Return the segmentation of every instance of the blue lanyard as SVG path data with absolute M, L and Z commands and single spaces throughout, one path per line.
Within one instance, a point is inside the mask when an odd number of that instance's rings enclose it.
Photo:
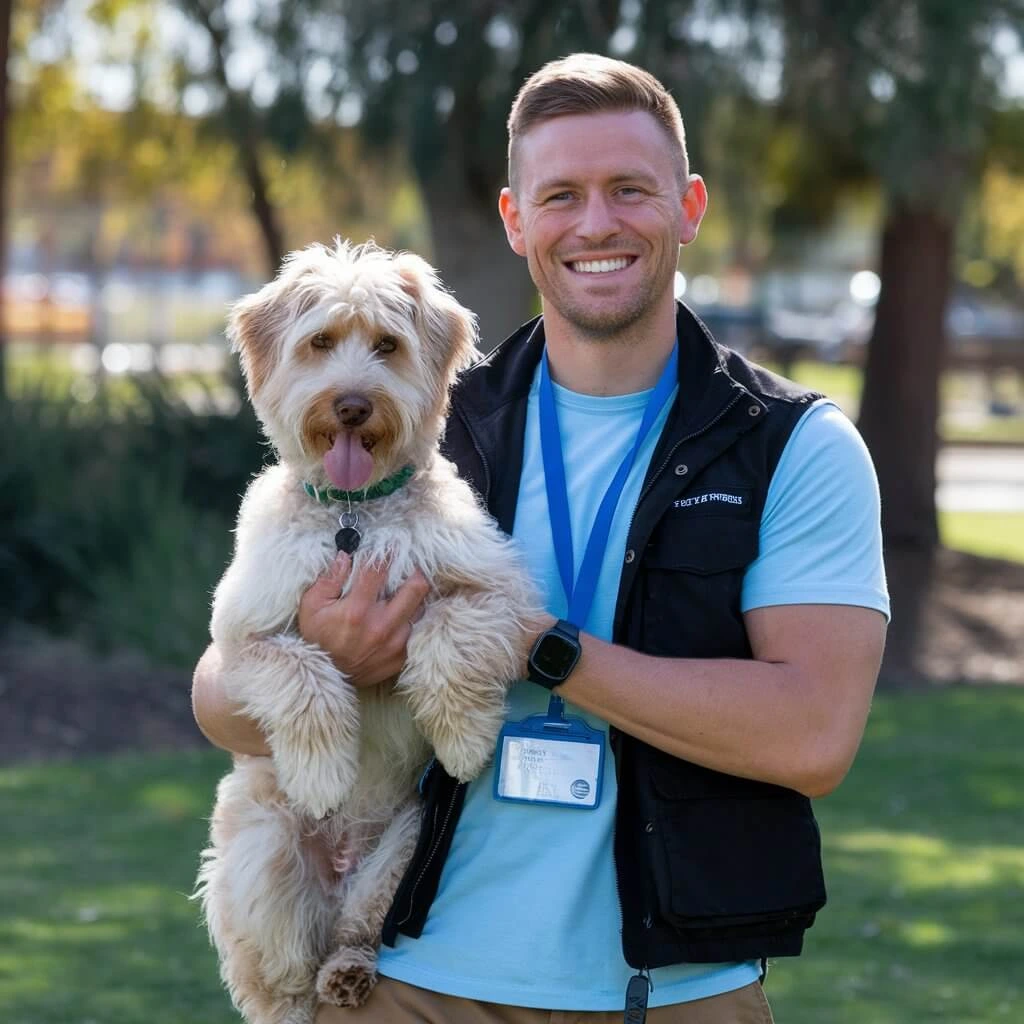
M 567 620 L 580 628 L 584 628 L 592 605 L 614 514 L 626 481 L 639 451 L 676 385 L 678 374 L 678 342 L 647 402 L 635 441 L 606 490 L 593 523 L 577 578 L 573 581 L 574 559 L 567 490 L 561 440 L 546 350 L 542 356 L 539 396 L 540 434 L 551 530 L 561 579 L 568 601 Z

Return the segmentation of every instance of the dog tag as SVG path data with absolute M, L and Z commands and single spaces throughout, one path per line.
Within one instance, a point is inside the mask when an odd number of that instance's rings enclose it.
M 351 555 L 357 550 L 361 540 L 361 532 L 357 529 L 358 523 L 358 513 L 351 510 L 342 512 L 339 518 L 339 526 L 341 527 L 334 537 L 337 549 Z
M 339 529 L 335 536 L 335 541 L 337 549 L 345 552 L 350 555 L 354 553 L 360 544 L 361 536 L 360 532 L 354 528 L 346 526 Z

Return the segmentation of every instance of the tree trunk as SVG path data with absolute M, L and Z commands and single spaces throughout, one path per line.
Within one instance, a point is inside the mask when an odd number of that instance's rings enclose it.
M 488 205 L 471 195 L 460 174 L 441 171 L 421 185 L 431 230 L 435 261 L 444 281 L 460 302 L 478 315 L 480 323 L 480 347 L 488 352 L 539 309 L 535 289 L 528 273 L 526 261 L 510 250 L 497 209 L 497 189 Z
M 874 329 L 868 350 L 862 402 L 858 426 L 872 454 L 878 474 L 882 500 L 882 524 L 893 611 L 883 679 L 902 683 L 914 677 L 915 650 L 939 535 L 935 497 L 938 442 L 939 387 L 945 348 L 945 313 L 951 286 L 951 262 L 954 234 L 953 222 L 934 211 L 913 209 L 902 203 L 894 203 L 888 214 L 882 237 L 880 276 L 882 283 Z
M 216 5 L 212 8 L 207 6 L 206 0 L 187 0 L 184 7 L 206 31 L 212 44 L 216 77 L 226 96 L 226 119 L 229 132 L 234 137 L 240 166 L 251 192 L 251 207 L 260 229 L 269 276 L 275 277 L 286 250 L 277 211 L 270 197 L 268 184 L 260 158 L 263 140 L 250 106 L 249 97 L 232 89 L 227 75 L 228 35 L 222 12 Z
M 7 183 L 9 176 L 7 163 L 9 124 L 7 96 L 8 88 L 8 62 L 13 0 L 0 0 L 0 402 L 5 401 L 7 393 L 7 339 L 5 327 L 4 284 L 6 269 L 7 239 Z

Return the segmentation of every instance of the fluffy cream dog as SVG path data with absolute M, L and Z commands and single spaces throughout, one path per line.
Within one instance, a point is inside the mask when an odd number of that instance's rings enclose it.
M 234 769 L 220 784 L 197 889 L 232 999 L 252 1024 L 308 1024 L 319 1000 L 358 1006 L 372 989 L 381 925 L 419 833 L 417 781 L 432 751 L 450 773 L 468 781 L 490 761 L 502 721 L 505 691 L 524 663 L 535 608 L 533 595 L 510 544 L 479 508 L 469 488 L 437 451 L 454 379 L 474 356 L 475 319 L 442 288 L 433 270 L 417 256 L 339 242 L 333 250 L 317 245 L 289 255 L 275 281 L 233 307 L 228 334 L 240 354 L 250 397 L 280 461 L 253 480 L 240 509 L 234 558 L 215 592 L 211 632 L 224 660 L 225 685 L 266 733 L 273 758 L 236 757 Z M 341 516 L 345 545 L 355 540 L 354 572 L 362 562 L 387 563 L 389 595 L 418 567 L 433 585 L 423 616 L 412 629 L 407 663 L 394 686 L 356 690 L 323 650 L 304 641 L 295 631 L 299 597 L 332 560 Z

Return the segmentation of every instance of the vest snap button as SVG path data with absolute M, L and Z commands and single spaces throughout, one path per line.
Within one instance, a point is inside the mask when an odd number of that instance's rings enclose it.
M 688 466 L 685 464 L 680 464 L 676 466 L 674 471 L 677 476 L 682 476 L 688 474 Z
M 751 405 L 748 409 L 748 413 L 751 417 L 755 417 L 761 414 L 761 407 L 756 405 Z
M 629 549 L 625 554 L 625 561 L 627 565 L 633 562 L 635 558 L 635 553 L 633 549 Z
M 654 832 L 654 826 L 653 822 L 649 821 L 645 824 L 644 829 L 646 833 L 650 834 Z

